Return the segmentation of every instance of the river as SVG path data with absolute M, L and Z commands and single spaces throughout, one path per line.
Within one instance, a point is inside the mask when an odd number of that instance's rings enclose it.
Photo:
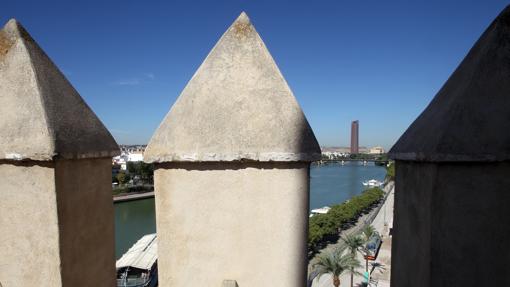
M 310 188 L 310 209 L 318 208 L 324 206 L 328 206 L 342 202 L 360 193 L 363 189 L 362 181 L 372 179 L 383 180 L 386 173 L 384 167 L 375 166 L 372 162 L 365 166 L 358 162 L 346 162 L 346 165 L 336 164 L 329 164 L 318 166 L 312 166 L 310 172 L 311 177 Z M 115 217 L 116 257 L 119 258 L 132 245 L 141 237 L 145 234 L 155 232 L 154 198 L 120 203 L 115 204 Z

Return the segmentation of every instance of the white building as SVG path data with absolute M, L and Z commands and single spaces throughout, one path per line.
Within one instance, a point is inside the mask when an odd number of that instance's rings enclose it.
M 137 153 L 128 153 L 127 157 L 127 161 L 130 162 L 134 162 L 143 161 L 143 153 L 139 152 Z
M 383 147 L 377 146 L 375 147 L 370 148 L 369 153 L 370 154 L 383 154 L 385 151 Z

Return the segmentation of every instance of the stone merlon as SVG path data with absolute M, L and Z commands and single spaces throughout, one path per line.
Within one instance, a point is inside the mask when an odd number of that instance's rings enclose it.
M 185 88 L 153 136 L 144 154 L 145 162 L 214 161 L 241 161 L 245 160 L 258 161 L 312 161 L 320 159 L 320 147 L 297 101 L 262 40 L 244 11 L 227 30 L 209 54 Z
M 456 70 L 444 85 L 429 105 L 407 130 L 390 151 L 390 157 L 399 160 L 441 162 L 479 162 L 502 161 L 510 160 L 510 92 L 510 5 L 499 15 L 482 35 Z
M 119 154 L 118 146 L 109 132 L 55 65 L 21 25 L 16 20 L 11 19 L 0 32 L 0 160 L 26 160 L 49 161 L 56 158 L 67 159 L 110 157 Z

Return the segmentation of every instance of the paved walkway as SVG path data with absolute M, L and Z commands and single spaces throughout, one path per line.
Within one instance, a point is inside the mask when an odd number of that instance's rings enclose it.
M 113 199 L 114 203 L 121 202 L 136 200 L 141 199 L 150 198 L 154 197 L 154 191 L 150 192 L 138 193 L 131 194 L 127 194 L 125 195 L 115 196 Z
M 372 273 L 372 279 L 379 281 L 370 280 L 375 283 L 370 285 L 379 287 L 389 286 L 391 261 L 391 237 L 388 236 L 389 230 L 393 223 L 394 190 L 394 185 L 391 183 L 385 187 L 385 191 L 389 190 L 389 194 L 372 223 L 372 226 L 383 236 L 383 243 L 379 252 L 377 259 L 373 262 L 369 262 L 369 270 L 371 267 L 371 263 L 375 263 L 376 267 Z M 327 274 L 322 276 L 320 279 L 316 278 L 313 280 L 312 287 L 333 287 L 331 275 Z M 340 277 L 341 286 L 350 286 L 350 274 L 347 272 Z M 354 277 L 354 286 L 360 286 L 363 280 L 362 276 L 356 275 Z M 362 255 L 358 253 L 357 257 L 363 267 L 359 272 L 364 272 L 365 261 Z M 331 247 L 339 246 L 338 243 Z
M 391 264 L 391 251 L 392 237 L 389 236 L 389 228 L 393 226 L 393 217 L 394 195 L 394 188 L 392 188 L 385 204 L 378 215 L 374 220 L 373 225 L 382 236 L 383 242 L 379 251 L 378 257 L 375 261 L 375 266 L 371 274 L 371 281 L 374 282 L 373 286 L 382 287 L 390 286 Z

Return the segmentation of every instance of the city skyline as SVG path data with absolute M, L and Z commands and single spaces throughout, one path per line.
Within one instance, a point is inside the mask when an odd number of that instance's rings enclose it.
M 11 1 L 5 3 L 0 20 L 2 26 L 11 18 L 18 19 L 58 66 L 120 144 L 146 144 L 195 71 L 226 28 L 243 10 L 248 13 L 301 106 L 321 146 L 349 146 L 349 121 L 359 119 L 363 124 L 363 131 L 358 141 L 365 146 L 383 146 L 387 151 L 430 101 L 482 32 L 505 5 L 507 1 L 463 1 L 462 6 L 455 1 L 428 1 L 424 3 L 405 1 L 382 3 L 377 1 L 312 3 L 301 1 L 243 1 L 235 2 L 225 0 L 213 2 L 156 2 L 146 3 L 111 1 L 104 3 L 98 1 L 52 2 L 28 1 Z

